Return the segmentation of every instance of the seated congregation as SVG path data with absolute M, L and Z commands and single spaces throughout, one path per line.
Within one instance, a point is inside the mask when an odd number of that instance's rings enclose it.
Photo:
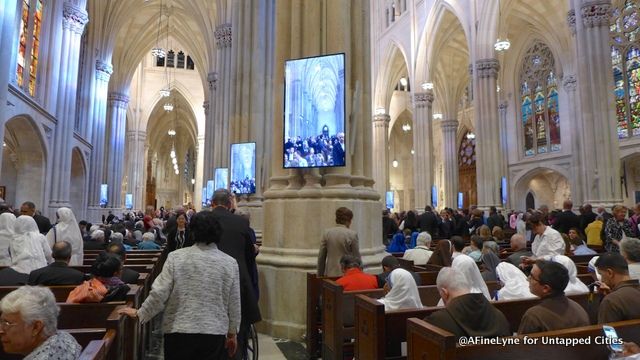
M 420 227 L 407 230 L 407 217 L 387 242 L 389 255 L 382 260 L 377 286 L 373 282 L 374 276 L 365 273 L 359 255 L 348 251 L 340 260 L 342 276 L 326 276 L 311 274 L 307 277 L 307 353 L 310 358 L 341 359 L 346 357 L 382 359 L 406 356 L 410 359 L 509 358 L 539 358 L 540 354 L 553 358 L 586 359 L 608 357 L 610 350 L 605 341 L 595 342 L 596 338 L 603 339 L 602 324 L 612 325 L 624 341 L 625 354 L 633 354 L 640 340 L 640 309 L 637 305 L 640 291 L 637 267 L 640 262 L 640 240 L 625 233 L 616 235 L 614 230 L 604 233 L 604 242 L 589 247 L 582 239 L 580 230 L 571 226 L 566 234 L 558 232 L 542 213 L 534 211 L 526 215 L 528 234 L 514 231 L 505 222 L 499 238 L 485 225 L 480 225 L 471 234 L 440 238 L 439 232 L 420 231 Z M 504 339 L 507 349 L 492 342 L 465 345 L 459 341 L 463 338 Z M 582 339 L 583 344 L 568 348 L 561 344 L 542 344 L 542 339 L 555 339 L 561 343 L 567 339 Z M 528 345 L 523 342 L 525 336 L 539 339 Z M 353 250 L 358 241 L 352 241 L 346 250 Z M 514 225 L 524 217 L 516 214 Z M 328 261 L 330 253 L 320 260 Z M 350 220 L 343 223 L 348 229 Z

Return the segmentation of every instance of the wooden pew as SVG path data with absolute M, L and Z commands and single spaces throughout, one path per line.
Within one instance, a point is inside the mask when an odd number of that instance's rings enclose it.
M 107 331 L 103 339 L 99 340 L 93 340 L 85 347 L 80 355 L 79 360 L 103 360 L 107 359 L 107 355 L 111 350 L 113 335 L 112 331 Z
M 353 343 L 349 342 L 345 343 L 345 339 L 351 339 L 355 338 L 355 326 L 358 322 L 354 321 L 355 305 L 355 299 L 356 295 L 365 295 L 371 298 L 380 298 L 384 296 L 384 289 L 377 289 L 345 292 L 343 288 L 333 280 L 322 279 L 322 325 L 323 339 L 321 347 L 323 359 L 342 359 L 344 356 L 352 353 Z M 435 285 L 429 285 L 427 286 L 419 286 L 418 289 L 423 305 L 432 307 L 437 305 L 440 299 L 440 295 Z M 498 286 L 498 282 L 488 282 L 487 285 L 492 293 Z
M 48 287 L 53 293 L 55 297 L 57 302 L 66 302 L 69 293 L 77 286 L 73 285 L 71 286 L 52 286 Z M 126 296 L 125 301 L 130 302 L 135 306 L 140 306 L 142 299 L 142 288 L 137 285 L 129 285 L 130 289 Z M 19 288 L 19 286 L 0 286 L 0 299 L 9 293 Z
M 314 273 L 307 273 L 306 286 L 307 284 L 306 295 L 307 300 L 306 333 L 306 344 L 307 354 L 310 359 L 314 359 L 320 357 L 320 348 L 321 338 L 320 330 L 322 325 L 321 320 L 321 306 L 322 280 L 327 279 L 336 280 L 338 277 L 319 277 Z
M 416 318 L 410 318 L 407 323 L 407 360 L 430 359 L 440 360 L 451 359 L 514 359 L 525 360 L 556 359 L 560 358 L 570 360 L 607 359 L 609 355 L 609 350 L 606 345 L 596 343 L 596 339 L 602 340 L 602 325 L 595 325 L 526 335 L 528 339 L 525 345 L 524 336 L 514 336 L 502 338 L 502 340 L 516 345 L 475 345 L 459 346 L 454 335 L 444 330 Z M 640 319 L 611 323 L 607 325 L 613 326 L 620 337 L 627 341 L 640 342 Z M 559 338 L 573 340 L 582 339 L 589 340 L 590 344 L 571 346 L 548 344 L 543 344 L 543 340 Z
M 355 322 L 357 326 L 355 333 L 356 338 L 355 347 L 355 358 L 377 360 L 400 355 L 400 344 L 406 340 L 406 327 L 407 319 L 411 317 L 423 318 L 430 314 L 444 307 L 430 307 L 419 309 L 400 310 L 385 312 L 383 305 L 374 299 L 361 295 L 356 295 L 355 304 Z M 514 300 L 493 302 L 494 306 L 504 313 L 510 324 L 511 329 L 514 333 L 518 328 L 525 311 L 540 302 L 539 298 L 524 300 Z M 589 313 L 597 312 L 598 302 L 590 302 L 589 294 L 570 295 L 569 297 L 580 304 Z

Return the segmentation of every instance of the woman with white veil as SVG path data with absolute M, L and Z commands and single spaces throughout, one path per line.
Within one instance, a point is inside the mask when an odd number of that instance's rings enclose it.
M 64 207 L 58 209 L 56 213 L 58 221 L 47 234 L 47 240 L 51 248 L 57 241 L 66 241 L 70 243 L 72 248 L 72 255 L 68 266 L 78 266 L 83 265 L 83 239 L 76 219 L 71 209 Z
M 480 272 L 478 267 L 475 262 L 471 257 L 467 256 L 460 255 L 453 259 L 452 267 L 462 273 L 465 277 L 471 286 L 470 293 L 481 293 L 489 300 L 491 300 L 491 297 L 489 293 L 488 288 Z
M 565 295 L 579 294 L 589 292 L 587 285 L 582 282 L 577 276 L 577 269 L 574 262 L 569 257 L 562 255 L 554 255 L 551 260 L 560 264 L 567 268 L 569 275 L 569 282 L 565 289 Z
M 47 242 L 39 231 L 38 227 L 35 221 L 31 216 L 23 215 L 17 218 L 14 224 L 14 228 L 15 234 L 10 246 L 11 257 L 12 261 L 12 268 L 19 273 L 23 273 L 28 275 L 31 271 L 47 266 L 47 261 L 45 252 L 48 248 L 48 256 L 51 257 L 51 249 L 46 246 L 42 247 Z
M 0 214 L 0 266 L 11 266 L 11 257 L 9 249 L 12 241 L 14 237 L 14 224 L 16 219 L 15 215 L 9 212 L 4 213 Z
M 401 268 L 395 268 L 389 275 L 385 286 L 390 288 L 389 292 L 382 299 L 378 299 L 379 302 L 383 303 L 385 307 L 385 311 L 409 308 L 421 308 L 423 307 L 417 286 L 413 277 L 408 271 Z
M 496 274 L 499 280 L 502 284 L 502 288 L 497 293 L 497 300 L 514 300 L 532 298 L 537 297 L 531 293 L 529 289 L 529 283 L 525 274 L 518 268 L 512 264 L 507 262 L 500 262 L 496 268 Z

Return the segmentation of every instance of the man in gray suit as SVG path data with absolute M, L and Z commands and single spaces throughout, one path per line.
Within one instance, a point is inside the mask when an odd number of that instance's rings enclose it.
M 318 258 L 318 276 L 341 276 L 342 272 L 340 264 L 340 258 L 344 255 L 350 255 L 360 259 L 358 239 L 357 233 L 349 228 L 352 222 L 353 214 L 351 210 L 345 207 L 341 207 L 336 210 L 336 227 L 328 229 L 324 232 Z

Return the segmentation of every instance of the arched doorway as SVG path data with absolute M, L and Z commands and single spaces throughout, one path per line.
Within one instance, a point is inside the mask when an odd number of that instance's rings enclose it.
M 46 168 L 46 149 L 40 133 L 33 120 L 24 116 L 18 116 L 7 121 L 5 127 L 5 136 L 3 140 L 3 155 L 0 186 L 5 186 L 5 201 L 18 206 L 25 201 L 33 201 L 38 209 L 45 209 L 44 187 Z
M 396 208 L 403 210 L 409 210 L 413 209 L 415 204 L 414 191 L 413 134 L 413 124 L 410 111 L 403 111 L 394 123 L 391 130 L 389 142 L 389 156 L 390 160 L 389 167 L 390 188 L 395 191 L 396 196 L 395 200 Z
M 463 194 L 463 207 L 466 208 L 473 204 L 477 204 L 476 156 L 475 149 L 475 137 L 469 136 L 470 132 L 467 132 L 462 139 L 458 154 L 459 178 L 459 192 Z
M 77 219 L 85 219 L 86 203 L 85 197 L 86 189 L 86 170 L 84 160 L 80 151 L 78 148 L 74 148 L 72 154 L 70 188 L 69 197 L 70 195 L 70 203 Z
M 525 210 L 529 208 L 536 208 L 546 204 L 551 209 L 560 209 L 564 200 L 571 199 L 571 187 L 567 176 L 556 169 L 537 167 L 527 172 L 515 181 L 514 196 L 511 198 L 515 201 L 514 208 L 518 210 Z

